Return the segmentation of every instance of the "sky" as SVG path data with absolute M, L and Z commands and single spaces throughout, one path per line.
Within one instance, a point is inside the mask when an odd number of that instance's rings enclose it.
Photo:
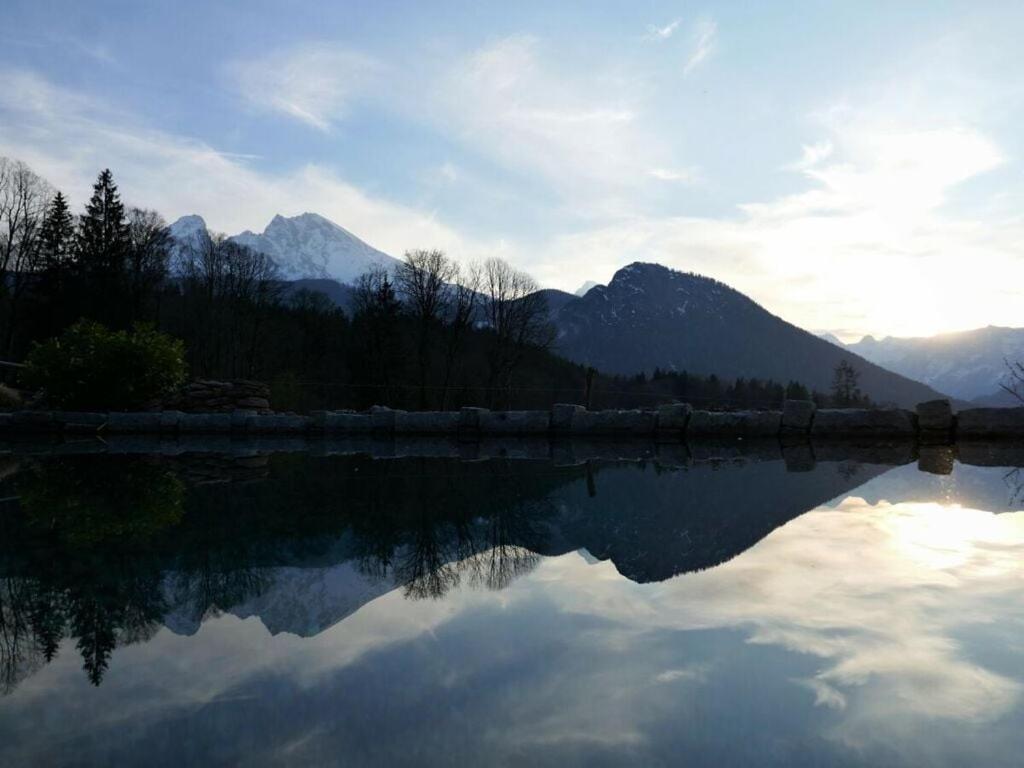
M 261 231 L 275 214 L 320 213 L 394 256 L 414 248 L 440 248 L 464 262 L 498 255 L 533 274 L 542 285 L 572 291 L 589 279 L 605 284 L 620 266 L 647 260 L 723 280 L 792 323 L 841 337 L 927 335 L 990 325 L 1024 326 L 1024 46 L 1024 4 L 1017 2 L 515 2 L 76 2 L 7 0 L 0 35 L 0 154 L 26 161 L 81 208 L 99 169 L 110 167 L 128 203 L 159 210 L 167 220 L 198 212 L 216 232 Z

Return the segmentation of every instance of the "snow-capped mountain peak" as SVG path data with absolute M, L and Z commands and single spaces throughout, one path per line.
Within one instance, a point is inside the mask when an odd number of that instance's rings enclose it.
M 265 254 L 274 260 L 286 279 L 319 278 L 330 278 L 351 284 L 363 273 L 373 266 L 380 266 L 390 269 L 398 265 L 398 260 L 372 247 L 344 228 L 317 214 L 308 212 L 292 217 L 275 215 L 261 235 L 247 231 L 233 237 L 233 241 Z
M 396 258 L 374 248 L 347 230 L 324 217 L 314 213 L 307 212 L 293 217 L 275 215 L 261 234 L 247 230 L 228 239 L 234 242 L 269 256 L 277 265 L 283 279 L 331 279 L 350 284 L 371 267 L 380 266 L 390 270 L 400 264 Z M 168 228 L 179 249 L 197 246 L 210 237 L 203 217 L 189 214 L 180 218 Z

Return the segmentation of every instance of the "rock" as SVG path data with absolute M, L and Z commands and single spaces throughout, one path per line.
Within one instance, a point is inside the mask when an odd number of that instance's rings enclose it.
M 811 429 L 812 436 L 825 436 L 853 437 L 862 436 L 913 436 L 916 431 L 916 418 L 913 413 L 900 409 L 882 409 L 878 410 L 860 409 L 821 409 L 816 412 Z
M 154 413 L 149 412 L 135 413 L 111 413 L 107 415 L 106 431 L 113 433 L 141 433 L 146 432 L 155 433 L 160 431 L 161 420 L 162 414 L 158 412 Z
M 672 403 L 660 405 L 657 410 L 657 430 L 661 432 L 669 431 L 681 433 L 685 430 L 688 421 L 693 410 L 691 405 L 687 403 Z
M 587 411 L 584 406 L 575 404 L 554 404 L 551 409 L 550 420 L 551 430 L 564 432 L 570 430 L 576 414 Z
M 1015 407 L 1011 408 L 977 408 L 958 411 L 956 425 L 957 435 L 974 438 L 981 437 L 1003 437 L 1024 436 L 1024 407 Z
M 917 404 L 916 411 L 918 422 L 918 426 L 921 431 L 941 431 L 948 432 L 952 429 L 954 421 L 952 408 L 949 399 L 938 399 Z
M 753 411 L 715 412 L 698 410 L 692 413 L 689 420 L 686 435 L 691 436 L 728 436 L 761 437 L 776 436 L 780 433 L 782 413 L 775 411 Z
M 396 433 L 409 434 L 452 434 L 457 433 L 461 417 L 460 413 L 456 411 L 449 411 L 445 412 L 437 411 L 412 412 L 398 411 L 395 415 L 394 429 Z
M 811 400 L 798 400 L 786 399 L 783 404 L 781 430 L 788 432 L 799 432 L 806 433 L 810 431 L 816 408 L 815 403 Z
M 654 411 L 628 410 L 579 411 L 574 416 L 570 430 L 571 434 L 590 435 L 610 435 L 614 436 L 635 435 L 653 435 L 655 431 L 657 416 Z
M 550 413 L 546 411 L 515 411 L 493 412 L 480 413 L 479 420 L 479 430 L 485 434 L 546 434 L 550 427 Z

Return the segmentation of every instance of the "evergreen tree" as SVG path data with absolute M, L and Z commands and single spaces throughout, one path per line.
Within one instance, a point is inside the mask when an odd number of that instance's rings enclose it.
M 74 242 L 74 221 L 65 197 L 58 191 L 47 208 L 41 232 L 41 267 L 46 272 L 60 272 L 65 268 L 71 259 Z
M 124 294 L 130 241 L 129 230 L 126 220 L 125 210 L 109 168 L 100 173 L 93 189 L 93 194 L 79 223 L 75 245 L 75 258 L 77 269 L 85 280 L 89 298 L 85 311 L 94 318 L 115 326 L 123 325 L 127 314 Z
M 859 372 L 846 360 L 842 360 L 835 369 L 832 387 L 832 396 L 835 405 L 839 407 L 848 407 L 857 405 L 861 403 L 862 397 L 859 387 Z

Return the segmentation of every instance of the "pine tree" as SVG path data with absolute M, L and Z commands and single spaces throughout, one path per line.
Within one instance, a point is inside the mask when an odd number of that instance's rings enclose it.
M 110 171 L 107 169 L 100 173 L 84 215 L 80 218 L 75 243 L 75 263 L 78 271 L 85 280 L 88 297 L 86 312 L 95 319 L 117 326 L 125 324 L 128 314 L 126 304 L 127 261 L 130 245 L 129 229 L 126 221 L 125 210 Z
M 67 202 L 62 193 L 58 191 L 47 209 L 41 232 L 41 268 L 47 272 L 59 271 L 66 267 L 71 258 L 75 235 L 73 219 Z

